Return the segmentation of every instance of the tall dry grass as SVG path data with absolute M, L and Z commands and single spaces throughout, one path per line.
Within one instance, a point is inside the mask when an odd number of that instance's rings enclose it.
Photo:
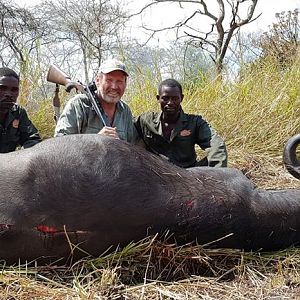
M 276 63 L 271 61 L 265 61 L 248 70 L 243 72 L 243 76 L 238 82 L 222 82 L 218 80 L 209 80 L 204 78 L 200 81 L 192 84 L 182 82 L 185 96 L 182 106 L 186 112 L 202 115 L 225 139 L 229 149 L 261 154 L 276 156 L 281 154 L 283 145 L 290 136 L 300 131 L 300 62 L 298 61 L 288 69 L 280 70 Z M 132 84 L 133 88 L 126 93 L 135 116 L 149 110 L 160 110 L 155 97 L 158 83 L 146 77 L 141 77 L 140 82 Z

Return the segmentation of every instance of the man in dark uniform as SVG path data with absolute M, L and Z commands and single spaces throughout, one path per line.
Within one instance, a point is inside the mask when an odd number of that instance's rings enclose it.
M 19 95 L 19 77 L 16 72 L 8 68 L 0 68 L 0 153 L 5 153 L 15 151 L 18 146 L 22 146 L 22 148 L 27 148 L 32 146 L 41 141 L 38 131 L 29 119 L 25 109 L 18 105 L 16 102 Z
M 158 95 L 156 96 L 161 108 L 161 112 L 146 112 L 137 118 L 135 124 L 140 137 L 148 150 L 168 159 L 172 163 L 184 168 L 198 166 L 227 167 L 227 153 L 225 144 L 223 140 L 209 124 L 199 115 L 187 114 L 182 110 L 181 103 L 184 97 L 180 83 L 173 79 L 167 79 L 160 83 L 158 90 Z M 206 153 L 206 157 L 201 160 L 197 160 L 197 155 L 195 149 L 196 144 L 200 146 Z

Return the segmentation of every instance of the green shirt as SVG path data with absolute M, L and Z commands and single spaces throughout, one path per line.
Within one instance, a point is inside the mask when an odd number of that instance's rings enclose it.
M 6 118 L 3 124 L 0 123 L 0 153 L 5 153 L 15 151 L 18 146 L 22 146 L 22 148 L 28 148 L 36 144 L 41 141 L 38 131 L 32 123 L 28 117 L 27 113 L 25 109 L 18 105 L 14 105 L 12 109 L 8 113 Z
M 180 115 L 175 127 L 171 133 L 170 140 L 164 138 L 162 131 L 162 125 L 161 118 L 162 112 L 147 112 L 138 117 L 135 123 L 139 135 L 143 140 L 148 150 L 152 152 L 165 157 L 171 162 L 183 168 L 197 166 L 197 155 L 195 149 L 196 144 L 206 151 L 207 166 L 214 166 L 223 167 L 227 166 L 227 153 L 225 144 L 223 140 L 209 124 L 200 116 L 185 113 L 181 110 Z
M 55 130 L 55 136 L 74 134 L 82 134 L 93 133 L 97 134 L 104 126 L 92 106 L 88 98 L 85 94 L 78 94 L 68 101 L 57 123 Z M 120 100 L 117 105 L 112 127 L 116 127 L 117 132 L 120 139 L 134 143 L 137 137 L 137 133 L 133 123 L 133 117 L 130 109 L 127 104 Z M 101 107 L 100 107 L 103 117 L 107 119 L 107 117 Z

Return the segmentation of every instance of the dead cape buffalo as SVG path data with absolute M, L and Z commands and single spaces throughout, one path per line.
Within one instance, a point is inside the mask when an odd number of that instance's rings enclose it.
M 29 149 L 1 155 L 0 164 L 0 258 L 10 263 L 46 257 L 50 260 L 70 256 L 70 245 L 74 245 L 92 255 L 98 255 L 111 246 L 115 248 L 143 238 L 147 235 L 169 230 L 179 242 L 197 241 L 199 243 L 214 241 L 232 233 L 228 238 L 223 239 L 214 245 L 220 247 L 251 249 L 275 250 L 298 244 L 300 240 L 300 190 L 291 190 L 269 191 L 258 189 L 237 169 L 200 167 L 186 170 L 172 165 L 160 158 L 125 142 L 97 135 L 71 135 L 46 140 Z M 75 259 L 85 255 L 81 250 L 73 253 Z M 287 149 L 285 155 L 290 156 Z

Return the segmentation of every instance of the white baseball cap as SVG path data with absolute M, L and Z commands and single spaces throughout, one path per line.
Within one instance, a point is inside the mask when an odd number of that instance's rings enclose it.
M 101 65 L 100 64 L 99 73 L 101 73 L 106 74 L 111 72 L 114 71 L 118 70 L 124 72 L 127 77 L 128 75 L 128 73 L 126 71 L 126 67 L 124 63 L 116 59 L 110 59 L 103 61 Z

